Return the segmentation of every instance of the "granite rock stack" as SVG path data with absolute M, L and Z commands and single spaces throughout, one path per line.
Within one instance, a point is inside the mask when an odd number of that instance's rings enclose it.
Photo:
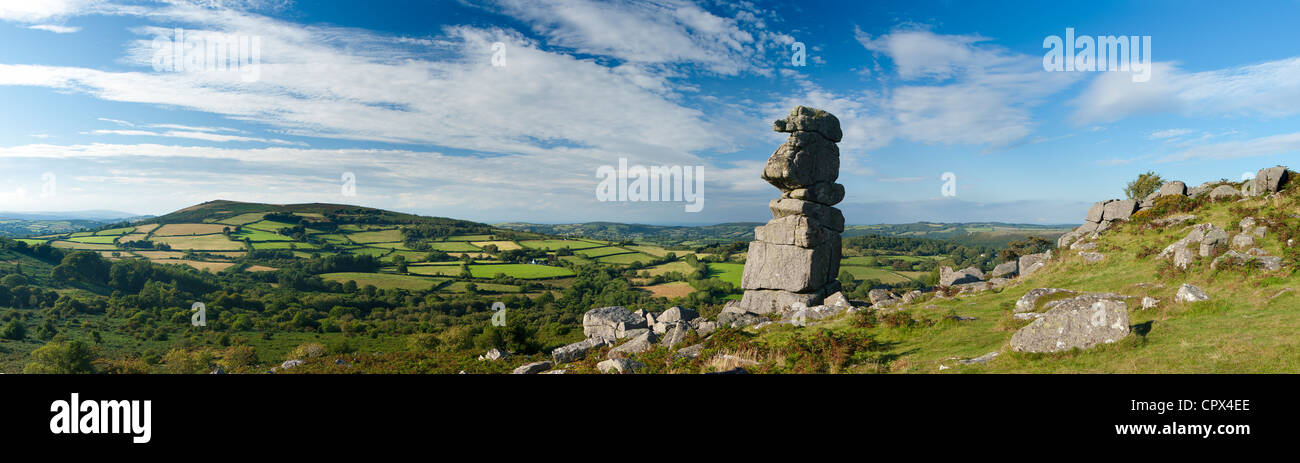
M 833 206 L 844 198 L 844 187 L 836 182 L 839 172 L 839 151 L 837 145 L 842 136 L 838 118 L 822 110 L 798 106 L 784 119 L 774 121 L 774 131 L 791 134 L 767 161 L 761 177 L 782 191 L 782 196 L 768 203 L 774 218 L 765 225 L 755 228 L 755 240 L 750 244 L 741 284 L 745 292 L 739 306 L 746 311 L 758 314 L 787 311 L 799 304 L 809 307 L 819 305 L 828 296 L 840 290 L 837 278 L 841 253 L 841 232 L 845 229 L 842 212 Z

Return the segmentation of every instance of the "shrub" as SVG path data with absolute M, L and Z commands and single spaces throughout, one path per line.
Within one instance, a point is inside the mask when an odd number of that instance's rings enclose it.
M 26 334 L 26 326 L 21 320 L 13 319 L 2 328 L 0 328 L 0 338 L 12 340 L 21 340 L 25 338 Z
M 1153 172 L 1149 171 L 1139 175 L 1137 179 L 1128 183 L 1124 190 L 1127 198 L 1132 199 L 1140 200 L 1153 193 L 1159 189 L 1165 182 L 1161 177 Z
M 309 342 L 300 345 L 288 353 L 288 359 L 300 359 L 298 360 L 322 357 L 328 353 L 326 346 L 320 343 L 313 343 Z
M 201 350 L 193 352 L 187 351 L 183 349 L 173 349 L 162 357 L 162 361 L 165 373 L 174 374 L 203 374 L 209 372 L 208 368 L 212 365 L 213 355 L 207 350 Z
M 52 342 L 33 351 L 31 355 L 32 359 L 23 369 L 23 374 L 70 374 L 91 373 L 95 371 L 93 364 L 94 355 L 90 347 L 79 341 L 74 340 L 63 342 Z

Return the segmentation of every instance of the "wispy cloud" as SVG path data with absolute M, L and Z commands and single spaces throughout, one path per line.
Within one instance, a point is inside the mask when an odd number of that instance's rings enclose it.
M 79 32 L 82 28 L 74 26 L 68 26 L 44 24 L 29 26 L 29 29 L 46 31 L 61 34 L 67 34 Z
M 1150 82 L 1133 82 L 1125 73 L 1098 73 L 1081 95 L 1073 100 L 1076 110 L 1072 117 L 1079 124 L 1113 121 L 1136 115 L 1169 113 L 1187 116 L 1218 116 L 1279 117 L 1300 114 L 1300 64 L 1300 56 L 1251 65 L 1199 72 L 1188 72 L 1181 69 L 1177 63 L 1154 63 Z
M 1194 132 L 1190 129 L 1169 129 L 1165 130 L 1153 131 L 1148 138 L 1153 140 L 1158 139 L 1165 139 L 1178 137 Z
M 1300 132 L 1296 132 L 1242 140 L 1224 142 L 1193 147 L 1163 158 L 1161 162 L 1175 161 L 1193 159 L 1228 159 L 1300 153 Z

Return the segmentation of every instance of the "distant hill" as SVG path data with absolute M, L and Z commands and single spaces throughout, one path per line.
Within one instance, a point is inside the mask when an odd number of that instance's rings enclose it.
M 697 246 L 753 240 L 753 228 L 764 224 L 759 222 L 740 222 L 703 226 L 667 226 L 605 222 L 590 222 L 574 224 L 495 223 L 495 227 L 561 236 L 571 236 L 619 241 L 628 239 L 655 244 Z M 857 225 L 845 227 L 844 238 L 874 234 L 886 236 L 900 236 L 943 240 L 969 246 L 1001 248 L 1011 241 L 1021 240 L 1030 235 L 1040 236 L 1052 241 L 1072 229 L 1074 225 L 1047 225 L 1003 223 L 999 222 L 947 223 L 916 222 L 907 224 Z
M 57 221 L 80 220 L 87 221 L 108 222 L 147 217 L 151 216 L 108 210 L 89 210 L 85 211 L 49 212 L 8 212 L 0 211 L 0 219 L 11 219 L 35 221 Z
M 285 205 L 241 202 L 226 200 L 213 200 L 189 207 L 161 216 L 138 221 L 138 223 L 208 223 L 226 220 L 245 214 L 277 213 L 281 214 L 296 215 L 310 220 L 317 217 L 330 217 L 333 221 L 341 223 L 394 224 L 437 224 L 461 227 L 474 231 L 486 231 L 490 229 L 488 225 L 469 221 L 438 217 L 422 216 L 360 206 L 322 203 L 289 204 Z

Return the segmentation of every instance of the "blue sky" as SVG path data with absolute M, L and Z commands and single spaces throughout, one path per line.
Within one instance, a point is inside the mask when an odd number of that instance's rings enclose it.
M 375 2 L 0 0 L 0 211 L 107 210 L 160 214 L 216 198 L 277 203 L 336 202 L 490 222 L 612 221 L 675 224 L 767 220 L 766 202 L 780 193 L 758 178 L 764 161 L 785 138 L 769 126 L 798 103 L 823 108 L 839 116 L 844 128 L 840 179 L 849 194 L 841 206 L 850 224 L 893 223 L 921 220 L 1078 223 L 1092 201 L 1121 196 L 1124 183 L 1147 169 L 1194 185 L 1290 162 L 1300 150 L 1300 50 L 1300 2 L 925 2 L 455 1 L 379 1 Z M 619 157 L 641 165 L 704 166 L 704 209 L 692 214 L 676 202 L 597 202 L 598 167 L 617 165 Z M 1043 68 L 1044 38 L 1064 35 L 1067 27 L 1082 36 L 1151 36 L 1152 78 L 1139 83 L 1123 72 L 1048 72 Z M 157 36 L 170 39 L 178 28 L 195 38 L 219 34 L 258 40 L 258 71 L 155 70 Z M 945 172 L 956 174 L 956 197 L 940 195 Z M 791 64 L 795 41 L 806 47 L 805 66 Z M 355 196 L 345 195 L 343 173 L 355 175 Z M 493 66 L 496 43 L 504 46 L 504 60 Z

